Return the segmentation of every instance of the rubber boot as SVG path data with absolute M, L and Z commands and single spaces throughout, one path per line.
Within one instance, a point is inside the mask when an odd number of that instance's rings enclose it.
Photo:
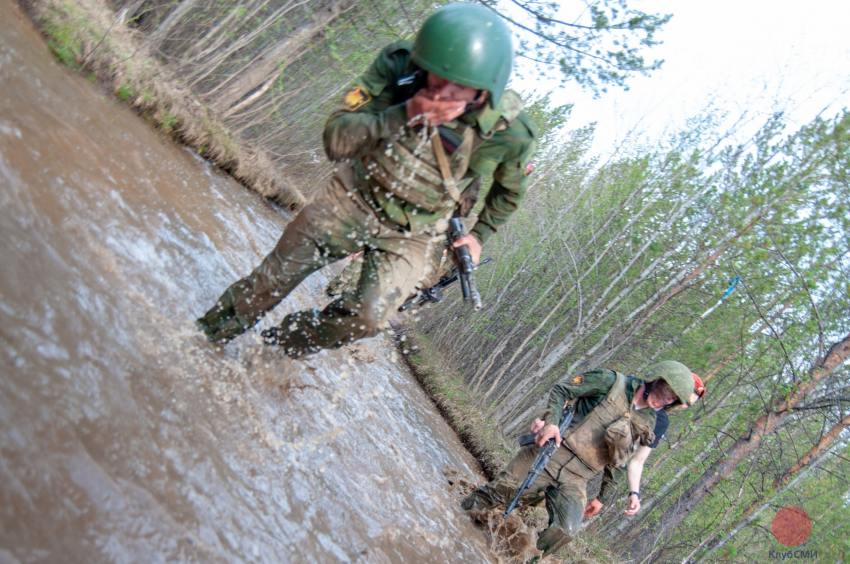
M 245 332 L 247 328 L 243 324 L 237 317 L 233 308 L 224 306 L 219 302 L 203 316 L 196 320 L 196 324 L 203 332 L 209 341 L 215 343 L 225 343 Z

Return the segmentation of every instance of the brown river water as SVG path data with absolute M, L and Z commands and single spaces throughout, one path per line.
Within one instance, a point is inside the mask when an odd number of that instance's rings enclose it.
M 469 480 L 479 480 L 474 463 L 405 368 L 385 335 L 297 362 L 261 345 L 256 331 L 217 351 L 202 338 L 192 323 L 232 280 L 247 273 L 274 244 L 286 221 L 283 213 L 176 145 L 83 78 L 59 66 L 13 1 L 0 0 L 0 475 L 0 562 L 484 562 L 492 560 L 484 535 L 463 515 L 443 473 L 450 467 Z M 326 277 L 319 272 L 273 313 L 263 327 L 320 300 Z

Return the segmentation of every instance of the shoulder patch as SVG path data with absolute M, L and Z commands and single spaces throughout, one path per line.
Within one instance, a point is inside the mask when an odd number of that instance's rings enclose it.
M 372 98 L 370 94 L 360 87 L 355 87 L 344 96 L 343 101 L 344 108 L 348 111 L 354 111 L 358 109 L 369 102 Z
M 572 379 L 570 383 L 574 385 L 578 385 L 582 384 L 584 379 L 582 375 L 577 375 L 572 378 Z

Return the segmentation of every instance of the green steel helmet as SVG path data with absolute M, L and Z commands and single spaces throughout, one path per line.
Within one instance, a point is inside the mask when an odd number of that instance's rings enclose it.
M 461 85 L 489 91 L 493 108 L 497 105 L 507 84 L 512 69 L 513 49 L 510 31 L 500 16 L 490 9 L 481 5 L 460 3 L 453 3 L 440 8 L 427 18 L 418 33 L 413 46 L 412 59 L 420 68 Z
M 655 381 L 659 379 L 663 380 L 668 384 L 682 404 L 690 405 L 694 391 L 694 381 L 691 370 L 681 363 L 676 361 L 666 360 L 654 364 L 648 367 L 642 379 L 647 382 Z

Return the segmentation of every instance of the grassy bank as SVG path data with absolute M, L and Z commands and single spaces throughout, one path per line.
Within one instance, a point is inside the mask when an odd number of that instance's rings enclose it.
M 177 141 L 187 145 L 231 175 L 245 186 L 285 206 L 295 209 L 304 204 L 304 197 L 295 185 L 287 180 L 283 173 L 275 167 L 267 154 L 249 145 L 230 132 L 188 89 L 147 51 L 143 36 L 128 26 L 122 15 L 113 13 L 104 2 L 97 0 L 22 0 L 21 5 L 45 36 L 48 45 L 59 62 L 99 83 L 121 101 L 129 105 L 163 132 Z
M 515 449 L 485 415 L 473 400 L 462 380 L 459 371 L 450 366 L 428 340 L 427 336 L 405 329 L 397 334 L 398 344 L 404 355 L 407 364 L 420 384 L 430 396 L 441 413 L 460 438 L 464 445 L 478 461 L 482 470 L 488 478 L 492 478 L 510 459 Z

